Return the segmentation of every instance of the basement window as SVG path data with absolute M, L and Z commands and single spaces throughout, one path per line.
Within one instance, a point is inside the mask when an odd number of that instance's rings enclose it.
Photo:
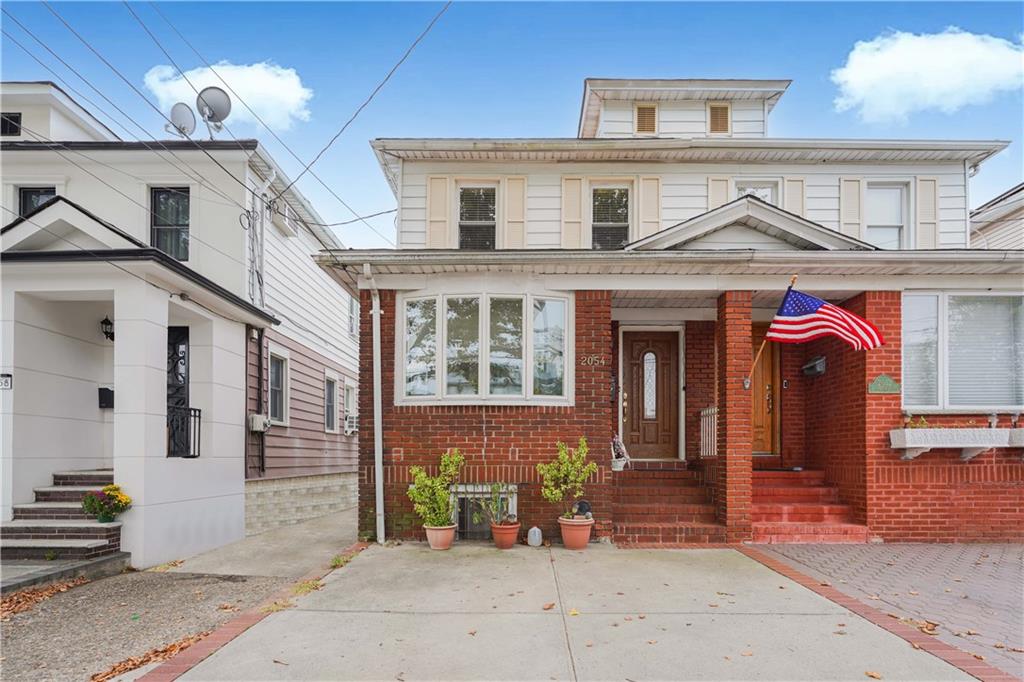
M 457 538 L 463 540 L 488 540 L 491 534 L 489 520 L 480 511 L 478 500 L 488 498 L 491 494 L 492 483 L 481 483 L 477 484 L 459 484 L 452 487 L 452 496 L 455 502 L 457 531 Z M 517 515 L 517 485 L 509 485 L 505 499 L 510 514 Z

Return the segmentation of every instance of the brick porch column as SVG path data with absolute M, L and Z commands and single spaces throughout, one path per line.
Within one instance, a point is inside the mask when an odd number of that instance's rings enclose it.
M 751 319 L 752 293 L 748 291 L 726 291 L 719 296 L 716 331 L 718 375 L 717 472 L 715 490 L 717 519 L 727 526 L 728 542 L 736 542 L 751 539 L 752 459 L 752 411 L 751 392 L 743 386 L 752 365 L 752 338 Z

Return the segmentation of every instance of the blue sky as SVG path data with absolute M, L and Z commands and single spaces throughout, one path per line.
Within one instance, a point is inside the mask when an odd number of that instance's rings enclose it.
M 855 44 L 893 31 L 936 35 L 950 26 L 1020 45 L 1024 19 L 1022 3 L 720 3 L 710 4 L 456 3 L 377 97 L 314 168 L 356 210 L 366 214 L 395 207 L 367 141 L 375 137 L 406 136 L 575 136 L 584 77 L 675 77 L 790 78 L 794 82 L 770 118 L 771 136 L 809 137 L 1009 139 L 1013 146 L 986 164 L 972 182 L 970 203 L 977 204 L 1022 180 L 1022 87 L 995 92 L 989 100 L 946 113 L 932 108 L 909 112 L 904 120 L 864 121 L 857 109 L 835 111 L 838 86 L 829 78 L 832 70 L 843 66 Z M 278 133 L 307 162 L 358 106 L 440 7 L 440 3 L 174 3 L 161 3 L 161 10 L 209 60 L 245 64 L 270 62 L 293 71 L 313 96 L 295 106 L 309 114 Z M 57 3 L 54 7 L 142 90 L 149 69 L 169 62 L 120 3 Z M 41 4 L 5 2 L 5 7 L 155 135 L 163 132 L 163 120 L 88 51 Z M 134 7 L 185 71 L 203 65 L 147 4 Z M 4 40 L 2 76 L 9 81 L 52 78 L 17 47 Z M 237 120 L 230 126 L 237 137 L 259 137 L 286 171 L 294 176 L 301 166 L 257 124 Z M 351 214 L 309 177 L 299 184 L 328 222 L 350 219 Z M 352 247 L 384 246 L 384 241 L 359 223 L 338 230 L 343 242 Z M 5 17 L 3 26 L 50 65 L 55 62 Z M 394 237 L 392 215 L 370 220 L 383 235 Z M 53 68 L 91 96 L 95 95 L 58 65 Z M 924 73 L 921 78 L 945 78 L 944 73 Z

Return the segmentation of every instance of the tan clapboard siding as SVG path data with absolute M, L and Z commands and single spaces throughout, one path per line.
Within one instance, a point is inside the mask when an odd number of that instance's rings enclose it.
M 858 239 L 862 237 L 863 213 L 863 179 L 858 177 L 841 177 L 839 181 L 840 187 L 840 231 L 844 234 Z
M 450 248 L 450 222 L 449 218 L 450 204 L 449 185 L 451 180 L 446 176 L 430 176 L 427 180 L 428 187 L 427 196 L 427 225 L 426 248 L 431 249 L 437 249 Z
M 661 181 L 659 176 L 641 176 L 639 180 L 639 233 L 638 238 L 644 238 L 660 230 L 661 224 Z
M 916 191 L 916 249 L 933 249 L 937 246 L 939 223 L 938 209 L 939 201 L 939 182 L 937 177 L 918 177 Z
M 653 134 L 657 133 L 658 127 L 658 109 L 656 105 L 652 104 L 637 104 L 635 110 L 635 132 L 639 134 Z
M 562 177 L 561 227 L 562 243 L 562 248 L 583 248 L 583 177 Z
M 505 179 L 505 216 L 504 239 L 499 242 L 505 249 L 521 249 L 525 247 L 527 182 L 526 177 L 520 176 L 510 176 Z
M 784 179 L 784 209 L 797 215 L 805 216 L 805 180 L 801 177 L 788 177 Z
M 729 193 L 730 181 L 729 177 L 721 176 L 709 176 L 707 179 L 707 197 L 708 195 L 707 209 L 711 210 L 729 202 Z

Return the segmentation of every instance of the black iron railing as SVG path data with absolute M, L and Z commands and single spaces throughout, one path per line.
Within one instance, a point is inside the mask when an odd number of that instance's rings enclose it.
M 196 458 L 200 456 L 201 416 L 201 410 L 197 408 L 167 406 L 167 445 L 168 457 Z

